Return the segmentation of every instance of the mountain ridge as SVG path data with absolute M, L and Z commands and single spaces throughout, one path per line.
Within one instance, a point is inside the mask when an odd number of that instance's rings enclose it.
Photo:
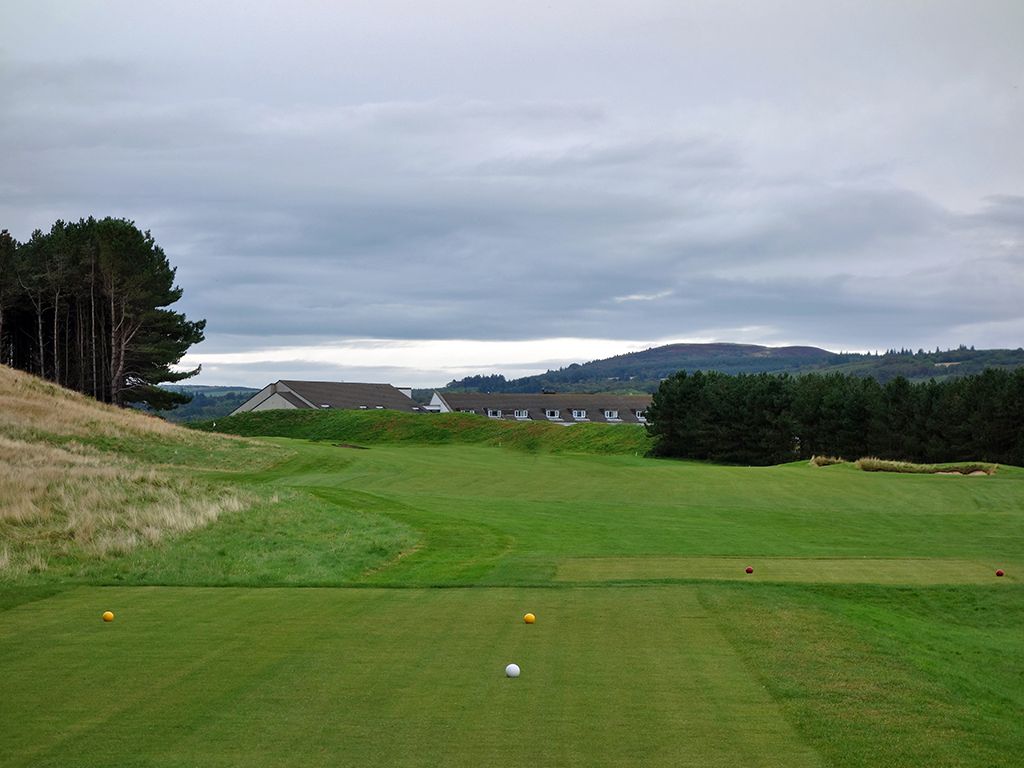
M 471 376 L 449 382 L 444 389 L 448 391 L 509 392 L 565 391 L 654 392 L 661 380 L 680 370 L 711 370 L 729 374 L 771 373 L 775 374 L 840 373 L 873 377 L 883 383 L 899 376 L 915 381 L 937 380 L 980 372 L 989 367 L 1010 369 L 1024 366 L 1024 349 L 977 350 L 963 345 L 954 349 L 929 351 L 892 348 L 883 354 L 839 352 L 803 345 L 772 347 L 760 345 L 718 342 L 705 344 L 691 343 L 669 344 L 583 363 L 577 363 L 541 374 L 509 380 L 500 374 Z

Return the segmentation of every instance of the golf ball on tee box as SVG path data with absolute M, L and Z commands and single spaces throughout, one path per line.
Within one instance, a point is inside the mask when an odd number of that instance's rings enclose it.
M 520 668 L 517 664 L 511 663 L 506 666 L 505 671 L 507 677 L 511 678 L 515 678 L 519 677 L 520 673 Z

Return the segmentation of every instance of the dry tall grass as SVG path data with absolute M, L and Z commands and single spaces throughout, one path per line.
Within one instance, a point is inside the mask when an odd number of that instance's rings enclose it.
M 122 448 L 144 442 L 176 452 L 179 447 L 200 462 L 211 456 L 232 456 L 244 463 L 252 442 L 192 432 L 143 414 L 103 405 L 29 375 L 0 365 L 0 578 L 44 570 L 57 558 L 100 558 L 113 556 L 207 524 L 222 514 L 241 510 L 248 501 L 243 494 L 207 483 L 183 472 L 128 458 Z M 101 450 L 97 439 L 112 438 L 113 449 Z M 253 446 L 254 459 L 261 464 L 265 448 Z
M 820 467 L 846 463 L 846 460 L 838 457 L 819 455 L 814 455 L 809 461 L 809 465 Z
M 224 513 L 240 511 L 246 502 L 239 493 L 217 488 L 75 444 L 59 446 L 0 437 L 0 543 L 0 576 L 45 570 L 52 557 L 104 557 L 125 553 L 142 544 L 155 544 L 166 536 L 183 532 L 211 523 Z
M 139 412 L 102 404 L 32 375 L 0 365 L 0 433 L 29 429 L 50 435 L 69 435 L 120 436 L 135 434 L 159 435 L 173 439 L 181 432 L 177 427 L 162 420 L 145 416 Z
M 980 475 L 978 474 L 991 475 L 996 472 L 998 465 L 989 463 L 979 462 L 944 464 L 923 464 L 901 461 L 884 460 L 872 457 L 865 457 L 856 461 L 855 465 L 858 469 L 871 472 L 877 471 L 913 474 Z

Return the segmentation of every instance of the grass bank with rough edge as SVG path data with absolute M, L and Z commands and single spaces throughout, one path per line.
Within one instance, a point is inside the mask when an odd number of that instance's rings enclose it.
M 642 426 L 634 425 L 582 424 L 561 426 L 545 422 L 497 420 L 478 415 L 457 413 L 439 414 L 410 414 L 391 411 L 340 411 L 303 409 L 253 412 L 188 425 L 196 430 L 246 436 L 283 437 L 306 440 L 372 445 L 400 443 L 424 445 L 466 444 L 496 446 L 532 452 L 570 452 L 604 454 L 644 455 L 652 448 L 653 440 Z
M 887 472 L 907 474 L 953 474 L 964 475 L 977 474 L 994 475 L 999 465 L 983 462 L 962 462 L 935 464 L 922 464 L 902 461 L 884 460 L 872 457 L 866 457 L 855 461 L 854 466 L 858 469 L 869 472 Z
M 236 485 L 209 483 L 199 470 L 237 471 L 267 466 L 286 457 L 288 450 L 264 442 L 188 431 L 136 411 L 117 409 L 28 374 L 0 365 L 0 583 L 39 578 L 61 578 L 89 564 L 114 561 L 135 550 L 154 546 L 250 506 L 256 498 Z M 56 571 L 49 576 L 43 576 L 51 567 Z

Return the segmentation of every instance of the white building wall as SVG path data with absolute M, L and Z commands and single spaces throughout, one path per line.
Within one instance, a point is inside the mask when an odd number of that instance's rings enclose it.
M 432 411 L 443 413 L 451 412 L 451 409 L 438 392 L 434 392 L 428 407 Z

